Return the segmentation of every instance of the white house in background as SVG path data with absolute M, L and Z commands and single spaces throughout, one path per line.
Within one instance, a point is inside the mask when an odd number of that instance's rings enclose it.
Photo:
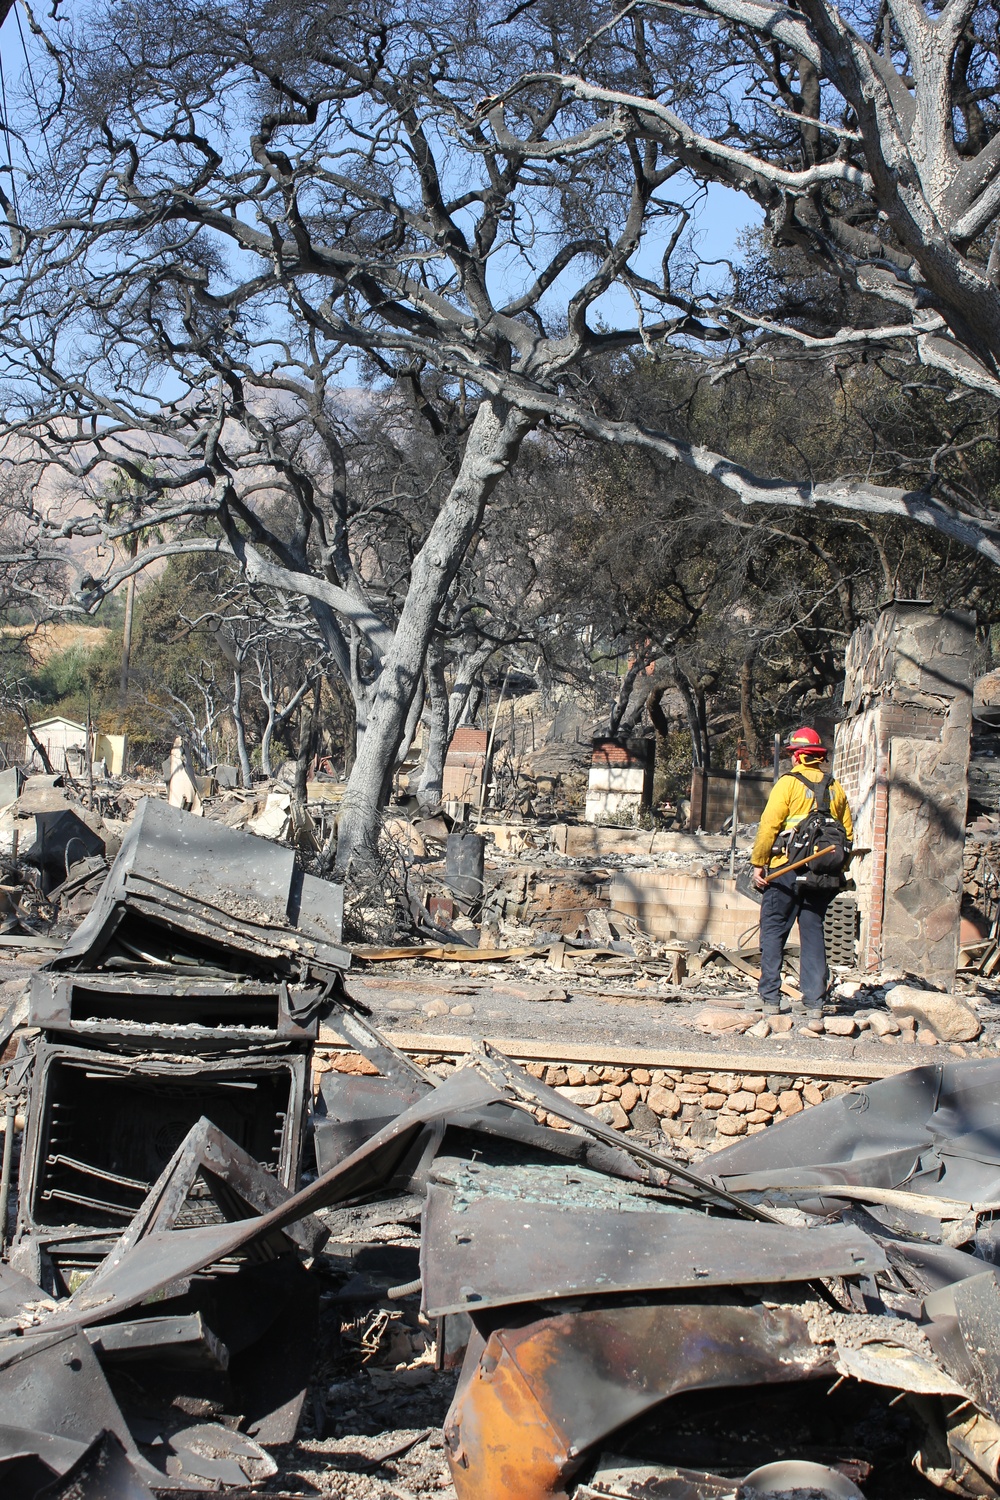
M 77 777 L 86 771 L 87 741 L 87 727 L 62 716 L 54 716 L 31 725 L 34 735 L 44 748 L 55 773 L 67 772 Z M 26 736 L 25 759 L 33 772 L 41 772 L 45 769 L 29 734 Z
M 55 773 L 69 772 L 74 777 L 85 775 L 87 770 L 87 731 L 85 726 L 62 716 L 53 716 L 31 725 L 33 732 L 44 748 Z M 95 766 L 110 775 L 124 774 L 128 745 L 127 736 L 102 733 L 92 730 L 92 755 Z M 44 768 L 30 736 L 26 734 L 25 759 L 31 772 L 42 772 Z

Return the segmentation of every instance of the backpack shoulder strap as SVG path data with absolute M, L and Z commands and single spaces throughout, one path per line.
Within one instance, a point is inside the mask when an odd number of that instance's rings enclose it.
M 788 774 L 802 784 L 811 795 L 819 811 L 829 814 L 830 810 L 829 802 L 830 786 L 833 778 L 831 773 L 825 773 L 820 783 L 815 783 L 796 770 L 786 774 Z

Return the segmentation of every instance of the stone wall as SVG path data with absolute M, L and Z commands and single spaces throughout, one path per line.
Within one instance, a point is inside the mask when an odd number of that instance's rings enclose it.
M 666 1068 L 636 1064 L 594 1065 L 569 1061 L 551 1063 L 523 1060 L 526 1071 L 608 1126 L 620 1130 L 634 1129 L 647 1134 L 658 1131 L 673 1143 L 689 1149 L 717 1151 L 737 1137 L 762 1132 L 771 1125 L 871 1080 L 814 1076 L 807 1070 L 796 1073 L 791 1062 L 786 1074 L 763 1069 L 741 1072 L 679 1067 Z M 332 1068 L 342 1072 L 375 1074 L 376 1068 L 356 1052 L 318 1053 L 313 1064 L 318 1073 Z M 460 1060 L 450 1053 L 420 1055 L 419 1062 L 442 1078 L 451 1075 Z M 558 1116 L 538 1111 L 540 1119 L 558 1129 L 569 1128 Z
M 864 970 L 898 969 L 947 988 L 952 983 L 957 965 L 972 696 L 972 621 L 956 613 L 935 614 L 924 607 L 897 603 L 884 609 L 873 624 L 854 632 L 845 660 L 844 719 L 837 731 L 834 771 L 846 790 L 855 818 L 855 846 L 861 852 L 851 868 L 858 891 L 862 928 L 859 966 Z

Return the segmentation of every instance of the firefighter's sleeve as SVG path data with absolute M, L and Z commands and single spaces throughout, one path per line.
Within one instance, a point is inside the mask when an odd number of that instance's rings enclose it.
M 754 845 L 751 854 L 751 862 L 754 867 L 768 867 L 774 842 L 783 828 L 789 812 L 789 798 L 786 778 L 782 777 L 773 787 L 760 820 Z
M 851 812 L 846 794 L 840 784 L 835 782 L 831 787 L 830 808 L 833 815 L 842 823 L 849 841 L 853 841 L 854 830 Z

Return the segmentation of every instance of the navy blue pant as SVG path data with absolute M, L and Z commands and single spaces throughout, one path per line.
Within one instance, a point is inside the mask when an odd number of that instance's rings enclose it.
M 760 923 L 761 973 L 758 992 L 762 1001 L 772 1006 L 780 1001 L 781 965 L 785 944 L 794 924 L 798 921 L 800 940 L 800 988 L 805 1005 L 818 1008 L 822 1005 L 829 983 L 823 928 L 824 916 L 837 890 L 812 890 L 796 884 L 795 872 L 772 880 L 763 894 Z

